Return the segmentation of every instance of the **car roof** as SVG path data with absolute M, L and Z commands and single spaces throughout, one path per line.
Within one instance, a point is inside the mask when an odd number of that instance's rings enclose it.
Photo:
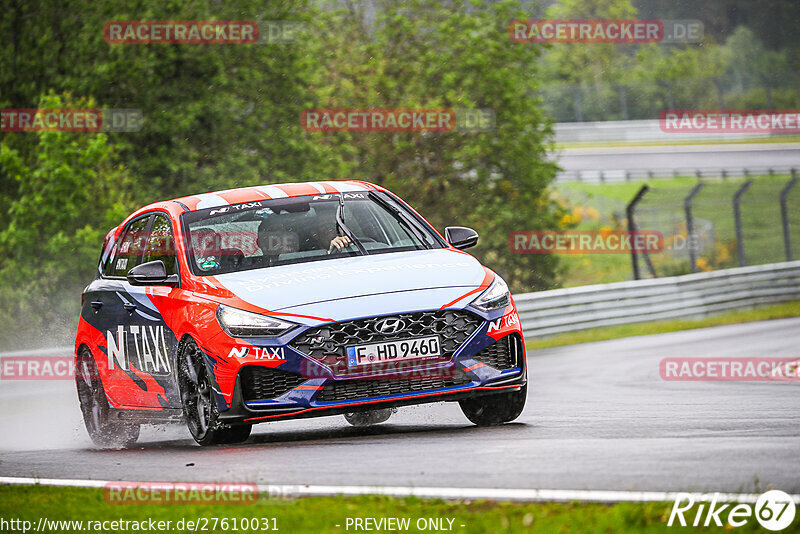
M 341 192 L 368 191 L 384 190 L 383 188 L 371 183 L 363 181 L 314 181 L 316 182 L 289 183 L 253 186 L 199 194 L 177 198 L 172 200 L 183 205 L 186 210 L 190 211 L 263 200 L 311 195 L 335 194 Z
M 387 191 L 380 186 L 369 182 L 351 180 L 353 181 L 322 181 L 295 183 L 287 183 L 253 186 L 232 189 L 186 196 L 164 201 L 154 202 L 137 210 L 123 221 L 123 225 L 133 218 L 145 212 L 160 209 L 170 210 L 179 205 L 182 211 L 194 211 L 208 208 L 266 200 L 312 195 L 331 194 L 361 191 Z

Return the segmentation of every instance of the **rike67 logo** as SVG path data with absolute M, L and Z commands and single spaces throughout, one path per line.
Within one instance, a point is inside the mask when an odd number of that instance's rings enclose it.
M 788 527 L 795 518 L 796 510 L 795 497 L 779 490 L 770 490 L 759 496 L 755 504 L 723 502 L 727 500 L 716 492 L 708 503 L 708 495 L 702 495 L 686 493 L 678 493 L 671 511 L 667 526 L 680 526 L 707 527 L 711 526 L 731 528 L 740 527 L 750 522 L 753 518 L 765 529 L 772 531 L 779 531 Z

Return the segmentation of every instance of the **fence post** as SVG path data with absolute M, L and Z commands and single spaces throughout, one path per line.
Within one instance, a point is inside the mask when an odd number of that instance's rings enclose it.
M 694 228 L 691 204 L 694 198 L 700 191 L 704 187 L 704 183 L 701 182 L 696 184 L 684 200 L 684 208 L 687 226 L 687 244 L 689 251 L 689 255 L 691 271 L 693 273 L 697 272 L 695 243 L 694 242 Z
M 636 231 L 636 227 L 634 219 L 634 211 L 636 206 L 650 188 L 646 183 L 639 190 L 634 197 L 628 204 L 626 207 L 626 214 L 628 225 L 628 230 L 632 233 Z M 634 279 L 640 279 L 640 273 L 636 251 L 632 250 L 631 254 Z
M 795 168 L 791 168 L 791 172 L 792 178 L 781 191 L 780 196 L 780 204 L 784 243 L 786 255 L 786 261 L 793 261 L 793 256 L 791 242 L 790 230 L 787 205 L 788 196 L 792 189 L 798 183 L 798 176 Z
M 746 181 L 735 193 L 733 197 L 733 207 L 738 256 L 739 266 L 745 266 L 746 264 L 742 231 L 740 208 L 740 204 L 741 198 L 746 192 L 754 181 L 752 179 Z

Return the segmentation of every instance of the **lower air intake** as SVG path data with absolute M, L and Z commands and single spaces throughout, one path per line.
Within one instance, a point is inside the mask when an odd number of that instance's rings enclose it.
M 240 382 L 244 401 L 264 400 L 279 397 L 306 381 L 308 379 L 298 374 L 266 367 L 250 365 L 243 367 L 240 373 Z
M 330 402 L 343 401 L 427 391 L 463 385 L 470 383 L 470 379 L 462 372 L 458 371 L 454 376 L 446 378 L 396 379 L 372 380 L 368 379 L 354 380 L 342 380 L 330 382 L 320 391 L 315 399 L 320 402 Z

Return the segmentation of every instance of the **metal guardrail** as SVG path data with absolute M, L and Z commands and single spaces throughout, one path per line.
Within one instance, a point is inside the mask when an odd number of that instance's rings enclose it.
M 699 317 L 717 312 L 800 299 L 800 261 L 795 261 L 644 280 L 639 280 L 552 290 L 515 295 L 515 299 L 525 336 L 542 336 L 599 327 L 680 318 Z
M 753 176 L 780 175 L 794 175 L 797 171 L 796 167 L 786 166 L 754 166 L 745 168 L 722 168 L 718 167 L 698 168 L 694 167 L 688 168 L 607 170 L 583 170 L 559 171 L 556 176 L 556 183 L 578 182 L 595 184 L 610 183 L 620 183 L 661 179 L 671 179 L 681 176 L 694 177 L 698 179 L 710 178 L 712 179 L 745 178 Z
M 767 131 L 754 133 L 689 131 L 685 132 L 663 132 L 659 119 L 648 120 L 606 121 L 578 122 L 563 122 L 554 124 L 555 143 L 627 142 L 654 142 L 684 140 L 737 140 L 759 138 L 777 138 L 788 135 L 784 133 Z

